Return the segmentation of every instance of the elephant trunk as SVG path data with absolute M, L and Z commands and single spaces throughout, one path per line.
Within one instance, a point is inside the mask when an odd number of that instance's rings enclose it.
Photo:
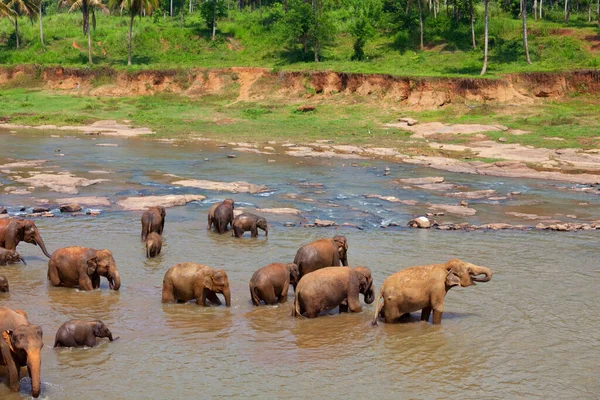
M 117 291 L 119 290 L 121 282 L 120 280 L 120 276 L 117 270 L 115 268 L 114 272 L 109 273 L 108 279 L 109 281 L 109 285 L 110 289 Z
M 223 289 L 223 292 L 222 292 L 225 298 L 225 302 L 227 307 L 230 307 L 231 305 L 231 295 L 229 287 L 228 286 Z
M 41 249 L 44 254 L 49 258 L 51 257 L 51 255 L 47 250 L 44 242 L 41 236 L 37 230 L 34 236 L 34 241 Z
M 265 226 L 265 230 L 264 228 L 265 233 L 265 237 L 268 237 L 268 226 Z
M 472 280 L 476 282 L 486 282 L 490 281 L 492 277 L 492 270 L 486 267 L 481 267 L 473 265 L 470 266 L 470 271 L 472 276 Z M 482 278 L 478 278 L 477 275 L 481 275 L 482 274 L 486 275 Z
M 113 339 L 112 333 L 110 333 L 109 331 L 108 337 L 109 341 L 111 341 L 112 343 Z
M 40 372 L 41 366 L 40 349 L 36 349 L 33 351 L 27 353 L 27 365 L 29 373 L 31 378 L 32 390 L 32 397 L 38 398 L 40 394 Z
M 374 302 L 375 298 L 374 289 L 372 283 L 367 290 L 365 296 L 364 295 L 364 300 L 366 304 L 371 304 Z
M 343 258 L 341 258 L 342 265 L 344 266 L 348 266 L 347 255 L 344 255 Z

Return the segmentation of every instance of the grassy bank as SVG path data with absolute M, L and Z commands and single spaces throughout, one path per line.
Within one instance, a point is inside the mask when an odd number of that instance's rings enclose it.
M 375 35 L 366 41 L 364 61 L 352 61 L 354 37 L 350 33 L 351 16 L 340 16 L 336 23 L 335 35 L 322 50 L 321 62 L 315 63 L 283 43 L 277 26 L 269 23 L 271 16 L 266 8 L 261 19 L 258 11 L 250 12 L 229 11 L 229 16 L 219 22 L 216 40 L 212 41 L 200 14 L 196 12 L 186 16 L 183 28 L 179 28 L 179 19 L 164 19 L 160 13 L 153 17 L 135 19 L 133 47 L 133 69 L 189 68 L 193 67 L 214 68 L 237 66 L 252 66 L 286 70 L 332 70 L 336 71 L 418 76 L 478 76 L 482 63 L 483 18 L 480 9 L 476 10 L 476 31 L 478 50 L 471 49 L 469 24 L 454 25 L 446 16 L 427 20 L 424 51 L 419 51 L 415 43 L 416 28 L 396 30 L 393 25 L 378 29 Z M 568 24 L 543 20 L 529 20 L 529 43 L 533 65 L 528 65 L 524 60 L 520 26 L 520 20 L 509 16 L 492 5 L 490 24 L 490 76 L 514 72 L 557 71 L 600 67 L 600 40 L 597 27 L 580 14 L 574 14 Z M 81 13 L 61 13 L 44 16 L 46 50 L 40 45 L 38 23 L 31 24 L 21 18 L 21 49 L 15 49 L 14 27 L 8 19 L 0 19 L 0 65 L 28 64 L 55 65 L 83 67 L 87 65 L 87 42 L 81 31 Z M 97 28 L 92 34 L 94 59 L 97 66 L 110 66 L 118 69 L 127 68 L 127 48 L 128 16 L 106 15 L 98 13 Z

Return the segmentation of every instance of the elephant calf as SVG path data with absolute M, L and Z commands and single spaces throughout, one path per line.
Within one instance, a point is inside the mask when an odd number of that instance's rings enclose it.
M 404 314 L 421 310 L 421 321 L 428 321 L 433 309 L 433 324 L 440 324 L 444 308 L 444 301 L 447 291 L 458 285 L 465 287 L 473 285 L 477 282 L 486 282 L 492 279 L 492 272 L 489 268 L 480 267 L 457 259 L 453 259 L 444 264 L 436 264 L 410 267 L 389 276 L 383 283 L 377 299 L 373 321 L 373 325 L 377 325 L 378 316 L 383 317 L 386 323 L 396 322 Z M 486 276 L 482 278 L 476 277 L 482 274 Z M 384 300 L 380 307 L 380 299 Z
M 177 301 L 184 302 L 195 299 L 198 305 L 207 306 L 207 300 L 216 305 L 222 305 L 216 294 L 221 292 L 225 298 L 226 306 L 230 307 L 231 303 L 231 299 L 229 283 L 227 275 L 223 270 L 215 270 L 207 266 L 188 262 L 174 265 L 166 272 L 163 280 L 162 297 L 162 303 Z
M 0 266 L 6 266 L 8 262 L 9 263 L 15 263 L 21 261 L 26 265 L 25 261 L 21 256 L 21 255 L 14 250 L 10 250 L 0 247 Z
M 0 292 L 5 293 L 9 292 L 9 284 L 7 278 L 4 276 L 0 276 Z
M 286 303 L 290 284 L 295 285 L 298 279 L 298 266 L 295 264 L 272 263 L 256 271 L 253 275 L 249 283 L 250 292 L 253 304 L 258 307 L 262 299 L 266 305 L 274 305 L 278 303 Z
M 111 332 L 102 321 L 98 320 L 93 321 L 69 320 L 61 325 L 57 332 L 55 339 L 54 347 L 94 347 L 96 344 L 96 338 L 107 338 L 111 341 L 118 339 L 118 337 L 114 339 Z
M 249 231 L 251 232 L 251 237 L 254 238 L 258 237 L 258 227 L 265 232 L 265 236 L 268 236 L 268 228 L 266 219 L 257 215 L 249 213 L 242 213 L 234 218 L 232 224 L 233 231 L 231 235 L 240 238 L 243 236 L 244 232 Z
M 362 308 L 359 299 L 359 293 L 364 295 L 365 303 L 370 304 L 374 301 L 373 279 L 370 270 L 365 267 L 344 268 L 336 267 L 326 267 L 310 273 L 301 278 L 296 289 L 294 306 L 292 312 L 292 316 L 306 315 L 309 319 L 317 317 L 321 311 L 334 309 L 339 306 L 342 313 L 348 310 L 352 312 L 361 312 Z
M 147 235 L 145 246 L 146 246 L 146 254 L 147 258 L 152 258 L 157 256 L 160 254 L 162 247 L 162 238 L 157 232 L 152 232 Z
M 145 242 L 149 233 L 153 232 L 157 233 L 162 236 L 164 228 L 166 215 L 166 211 L 165 207 L 161 206 L 150 207 L 150 208 L 144 212 L 141 218 L 142 229 L 141 234 L 141 240 Z

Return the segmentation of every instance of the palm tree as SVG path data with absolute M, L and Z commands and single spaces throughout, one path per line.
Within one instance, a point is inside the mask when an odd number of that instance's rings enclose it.
M 485 74 L 487 69 L 488 55 L 488 29 L 489 25 L 488 20 L 488 10 L 489 0 L 483 0 L 484 2 L 484 23 L 485 27 L 484 32 L 484 61 L 482 69 L 480 75 L 484 75 Z
M 16 48 L 18 49 L 20 46 L 19 42 L 18 21 L 18 17 L 24 15 L 28 16 L 32 21 L 37 13 L 36 6 L 32 1 L 28 0 L 9 0 L 5 5 L 9 12 L 14 18 L 13 22 L 15 27 L 16 41 Z
M 128 66 L 132 65 L 131 59 L 132 49 L 132 35 L 133 23 L 135 16 L 139 16 L 141 18 L 142 14 L 151 15 L 153 9 L 158 8 L 158 0 L 110 0 L 108 5 L 112 8 L 120 8 L 121 12 L 124 9 L 128 10 L 130 17 L 129 34 L 128 38 L 129 42 L 128 57 Z
M 87 36 L 88 42 L 88 60 L 90 65 L 93 64 L 92 55 L 91 43 L 91 39 L 89 25 L 89 20 L 90 0 L 62 0 L 60 4 L 63 5 L 71 5 L 69 12 L 79 9 L 82 13 L 83 23 L 83 34 Z
M 528 45 L 527 30 L 527 9 L 526 0 L 521 0 L 521 4 L 523 32 L 523 40 L 525 53 L 526 57 L 526 61 L 528 64 L 532 64 L 529 53 Z
M 42 6 L 43 0 L 38 0 L 38 15 L 39 19 L 40 35 L 40 39 L 43 50 L 45 51 L 45 46 L 43 34 L 42 12 Z

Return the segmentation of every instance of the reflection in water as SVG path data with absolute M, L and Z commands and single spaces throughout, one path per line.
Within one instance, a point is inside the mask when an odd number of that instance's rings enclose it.
M 102 139 L 120 144 L 118 148 L 99 148 L 89 138 L 53 139 L 35 132 L 28 136 L 10 136 L 13 158 L 50 158 L 42 170 L 67 171 L 89 178 L 107 177 L 112 181 L 79 189 L 81 196 L 108 196 L 114 203 L 121 195 L 202 193 L 214 201 L 197 202 L 167 210 L 163 251 L 158 258 L 147 260 L 139 235 L 141 212 L 124 212 L 115 206 L 97 218 L 65 215 L 35 220 L 50 252 L 69 245 L 111 249 L 123 281 L 120 291 L 114 293 L 103 278 L 100 290 L 89 292 L 53 287 L 47 282 L 47 260 L 36 246 L 21 244 L 18 250 L 29 262 L 0 268 L 9 281 L 12 293 L 0 296 L 0 304 L 27 311 L 31 322 L 42 325 L 45 345 L 42 351 L 42 396 L 50 398 L 126 398 L 130 399 L 219 397 L 292 398 L 323 397 L 324 389 L 330 398 L 416 398 L 596 398 L 600 387 L 597 380 L 598 340 L 597 276 L 600 269 L 597 232 L 560 233 L 548 232 L 447 232 L 398 228 L 380 229 L 381 223 L 407 221 L 410 216 L 424 212 L 424 208 L 363 198 L 364 193 L 379 193 L 422 203 L 456 203 L 438 193 L 405 189 L 380 176 L 387 163 L 372 161 L 368 168 L 354 168 L 334 160 L 290 160 L 277 156 L 275 164 L 260 155 L 243 154 L 236 160 L 226 159 L 230 150 L 190 143 L 181 148 L 142 140 Z M 247 284 L 254 271 L 272 262 L 291 262 L 300 245 L 340 233 L 349 239 L 349 264 L 370 267 L 377 290 L 387 276 L 407 266 L 443 262 L 454 257 L 493 269 L 495 275 L 489 284 L 453 289 L 446 296 L 444 317 L 440 326 L 419 322 L 420 313 L 413 313 L 412 322 L 371 327 L 374 305 L 364 305 L 362 314 L 337 314 L 333 311 L 316 319 L 291 318 L 292 290 L 287 303 L 273 307 L 252 307 Z M 581 218 L 599 219 L 600 197 L 552 188 L 544 182 L 459 175 L 389 164 L 396 177 L 440 176 L 473 190 L 491 188 L 499 192 L 520 191 L 522 196 L 499 204 L 469 201 L 478 211 L 471 222 L 496 222 L 507 219 L 506 211 L 530 212 L 542 215 L 575 214 Z M 269 237 L 238 239 L 206 231 L 206 212 L 212 202 L 231 196 L 238 202 L 264 207 L 292 207 L 301 210 L 310 222 L 319 217 L 349 223 L 365 228 L 314 229 L 284 226 L 285 222 L 298 223 L 302 218 L 289 215 L 266 215 L 270 225 Z M 161 305 L 162 278 L 170 266 L 187 260 L 226 270 L 231 285 L 232 307 L 200 307 L 193 303 Z M 102 319 L 120 340 L 90 349 L 52 349 L 55 334 L 60 325 L 71 318 Z M 171 186 L 173 178 L 164 175 L 266 184 L 273 194 L 266 196 L 202 191 Z M 36 204 L 33 198 L 5 195 L 1 201 L 12 213 L 23 204 Z M 8 391 L 4 369 L 0 367 L 0 399 L 21 399 Z M 65 195 L 36 188 L 34 198 L 57 199 Z M 48 156 L 59 143 L 66 156 L 56 160 Z M 297 182 L 321 183 L 323 188 L 304 188 Z M 0 173 L 3 185 L 13 185 L 9 174 Z M 110 169 L 112 174 L 101 176 L 88 171 Z M 455 222 L 463 219 L 447 215 L 446 221 Z M 208 156 L 210 163 L 197 161 Z

